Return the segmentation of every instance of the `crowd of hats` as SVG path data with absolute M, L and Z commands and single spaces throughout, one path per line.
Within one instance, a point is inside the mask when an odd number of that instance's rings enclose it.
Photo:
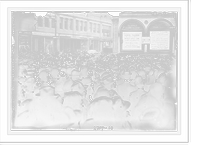
M 173 73 L 177 58 L 172 55 L 122 55 L 118 54 L 100 55 L 96 56 L 91 54 L 83 54 L 79 53 L 75 54 L 63 53 L 51 55 L 51 54 L 37 52 L 33 51 L 34 52 L 20 53 L 18 60 L 19 64 L 18 83 L 18 99 L 22 106 L 27 99 L 31 99 L 34 100 L 43 97 L 55 97 L 61 105 L 66 107 L 62 111 L 71 113 L 73 110 L 73 114 L 65 114 L 68 118 L 68 122 L 74 122 L 70 117 L 76 116 L 75 121 L 83 124 L 83 128 L 89 129 L 88 124 L 89 124 L 95 121 L 119 121 L 124 120 L 124 122 L 131 119 L 127 119 L 128 115 L 123 115 L 133 106 L 131 101 L 124 100 L 120 93 L 118 93 L 117 86 L 123 84 L 125 81 L 130 85 L 135 87 L 130 92 L 135 91 L 139 88 L 146 88 L 145 93 L 151 94 L 153 98 L 160 97 L 164 92 L 163 87 L 175 88 L 175 85 Z M 116 96 L 111 96 L 109 89 L 98 87 L 108 87 L 113 84 L 114 83 L 117 85 L 113 89 L 119 94 Z M 18 116 L 33 105 L 29 105 L 25 109 L 19 110 L 19 114 Z M 91 96 L 91 103 L 86 98 L 87 94 Z M 94 87 L 90 91 L 88 90 L 91 85 Z M 19 120 L 21 126 L 24 122 Z M 76 115 L 79 117 L 84 116 L 79 119 Z M 84 99 L 89 102 L 84 102 Z M 92 122 L 89 119 L 93 118 Z M 26 88 L 32 86 L 32 88 Z

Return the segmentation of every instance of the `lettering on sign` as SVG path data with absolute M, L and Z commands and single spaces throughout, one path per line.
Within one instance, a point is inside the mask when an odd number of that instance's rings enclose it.
M 142 48 L 142 32 L 123 32 L 123 42 L 122 49 L 125 50 L 141 50 Z
M 150 34 L 150 50 L 169 50 L 170 42 L 170 32 L 168 31 L 151 31 Z

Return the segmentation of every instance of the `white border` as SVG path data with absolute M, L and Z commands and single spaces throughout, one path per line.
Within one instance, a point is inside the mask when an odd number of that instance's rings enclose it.
M 0 142 L 4 143 L 9 142 L 38 142 L 36 143 L 43 142 L 68 142 L 72 143 L 74 142 L 78 143 L 83 142 L 105 142 L 103 143 L 111 142 L 115 143 L 119 142 L 128 143 L 156 143 L 160 142 L 169 143 L 174 143 L 179 142 L 186 143 L 189 141 L 188 126 L 188 104 L 189 106 L 188 97 L 188 89 L 189 91 L 188 82 L 188 70 L 185 68 L 188 68 L 188 23 L 188 1 L 176 1 L 172 2 L 166 1 L 158 2 L 160 1 L 146 1 L 148 2 L 140 1 L 142 2 L 136 1 L 121 1 L 111 2 L 107 1 L 106 4 L 107 7 L 105 8 L 105 1 L 96 1 L 94 2 L 90 1 L 78 2 L 76 1 L 72 2 L 70 1 L 66 2 L 62 1 L 60 2 L 56 1 L 48 2 L 44 2 L 38 1 L 34 2 L 28 1 L 30 2 L 11 2 L 13 1 L 5 2 L 5 1 L 0 3 L 0 9 L 1 29 L 0 34 L 1 46 L 0 44 L 1 58 L 0 60 L 1 64 L 1 81 L 0 86 L 1 90 L 0 123 Z M 41 10 L 47 7 L 51 9 L 57 7 L 62 7 L 64 10 L 63 6 L 72 7 L 76 7 L 77 11 L 84 10 L 88 10 L 88 6 L 92 10 L 97 11 L 97 7 L 100 8 L 111 11 L 113 10 L 119 11 L 127 8 L 131 10 L 130 5 L 140 9 L 137 10 L 143 11 L 141 10 L 147 11 L 151 10 L 156 7 L 156 11 L 163 11 L 165 7 L 170 8 L 165 10 L 168 11 L 175 10 L 171 7 L 181 7 L 181 13 L 179 25 L 181 25 L 179 36 L 179 41 L 181 40 L 179 55 L 179 60 L 181 68 L 178 70 L 182 69 L 179 75 L 180 79 L 178 84 L 181 85 L 181 113 L 180 111 L 181 122 L 180 124 L 181 132 L 177 133 L 165 133 L 165 135 L 156 134 L 152 135 L 148 134 L 148 133 L 127 135 L 127 133 L 123 133 L 119 135 L 110 135 L 106 134 L 96 135 L 87 135 L 83 134 L 77 135 L 41 135 L 18 135 L 11 135 L 8 131 L 8 127 L 7 123 L 8 119 L 7 108 L 8 85 L 7 85 L 9 77 L 7 73 L 8 69 L 8 60 L 9 58 L 7 52 L 8 50 L 7 39 L 8 41 L 7 34 L 8 27 L 7 22 L 8 17 L 7 14 L 7 9 L 11 7 L 23 7 L 29 11 L 31 11 L 31 9 L 35 10 L 39 5 Z

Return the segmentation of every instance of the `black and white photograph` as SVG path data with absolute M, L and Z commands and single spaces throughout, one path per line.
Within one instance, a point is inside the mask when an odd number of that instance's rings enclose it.
M 28 7 L 12 6 L 5 9 L 7 13 L 7 50 L 7 84 L 2 78 L 1 83 L 7 86 L 7 96 L 1 95 L 7 99 L 7 104 L 1 105 L 2 115 L 6 115 L 5 122 L 7 129 L 1 129 L 11 136 L 16 134 L 33 135 L 55 134 L 55 142 L 65 141 L 64 136 L 80 134 L 99 135 L 94 141 L 107 142 L 115 141 L 114 135 L 136 135 L 134 139 L 129 136 L 128 141 L 149 142 L 170 141 L 188 140 L 188 89 L 188 52 L 186 34 L 186 22 L 182 19 L 187 13 L 187 5 L 176 4 L 163 6 L 161 2 L 157 6 L 153 3 L 147 7 L 142 3 L 135 6 L 120 7 L 116 6 L 103 7 L 105 2 L 101 2 L 99 6 L 94 5 L 90 7 L 79 6 L 72 2 L 68 6 L 42 7 Z M 100 134 L 113 135 L 110 139 L 102 139 Z M 83 138 L 72 138 L 68 140 L 83 142 Z M 145 136 L 157 135 L 152 141 L 149 137 L 145 140 Z M 176 136 L 176 140 L 170 140 L 166 135 Z M 48 138 L 42 137 L 41 142 L 47 142 Z M 56 134 L 62 136 L 60 140 L 56 138 Z M 86 140 L 90 142 L 93 138 L 88 137 Z M 184 133 L 184 139 L 178 137 Z M 159 134 L 167 137 L 162 139 Z M 122 142 L 127 141 L 123 137 Z M 21 138 L 22 142 L 26 139 Z M 33 140 L 39 141 L 39 138 Z
M 114 131 L 116 130 L 147 131 L 168 130 L 172 131 L 177 129 L 177 105 L 178 105 L 176 93 L 177 89 L 176 83 L 177 41 L 177 12 L 133 11 L 125 12 L 67 12 L 63 11 L 37 12 L 31 12 L 12 11 L 12 61 L 14 70 L 13 74 L 12 117 L 12 125 L 14 129 L 44 129 L 53 128 L 57 129 L 98 130 Z

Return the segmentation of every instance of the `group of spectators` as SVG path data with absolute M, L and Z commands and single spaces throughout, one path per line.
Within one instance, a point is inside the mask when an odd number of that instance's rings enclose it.
M 15 121 L 15 127 L 30 126 L 36 128 L 49 128 L 52 126 L 58 126 L 58 129 L 96 130 L 97 127 L 105 130 L 152 130 L 167 129 L 172 130 L 176 129 L 176 58 L 172 55 L 132 55 L 110 54 L 105 55 L 101 54 L 96 55 L 84 53 L 71 54 L 67 53 L 48 54 L 31 51 L 33 52 L 20 53 L 18 59 L 19 66 L 18 69 L 18 96 L 17 115 Z M 60 128 L 61 124 L 64 127 Z

